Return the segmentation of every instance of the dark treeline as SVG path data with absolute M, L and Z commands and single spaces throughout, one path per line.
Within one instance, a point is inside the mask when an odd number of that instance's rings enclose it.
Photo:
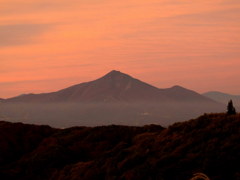
M 10 179 L 23 180 L 33 179 L 38 180 L 42 179 L 61 180 L 87 179 L 91 180 L 98 179 L 113 179 L 130 180 L 134 179 L 151 180 L 190 180 L 194 173 L 204 173 L 212 180 L 224 180 L 228 179 L 235 180 L 240 180 L 240 170 L 239 166 L 240 158 L 240 115 L 212 114 L 206 114 L 196 119 L 180 123 L 176 123 L 167 128 L 155 125 L 149 125 L 141 127 L 125 126 L 116 126 L 116 125 L 96 127 L 76 127 L 65 129 L 55 129 L 48 126 L 44 126 L 28 125 L 20 123 L 16 123 L 0 122 L 0 180 Z

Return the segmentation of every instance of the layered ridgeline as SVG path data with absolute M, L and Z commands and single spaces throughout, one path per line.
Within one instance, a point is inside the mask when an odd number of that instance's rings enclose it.
M 64 179 L 72 180 L 79 179 L 83 180 L 120 179 L 130 180 L 134 179 L 143 180 L 190 180 L 194 173 L 204 173 L 212 180 L 240 180 L 240 174 L 239 164 L 240 160 L 240 115 L 212 114 L 206 114 L 196 119 L 180 123 L 176 123 L 167 128 L 155 125 L 151 125 L 140 127 L 121 126 L 83 127 L 76 127 L 65 129 L 54 129 L 48 126 L 40 126 L 17 123 L 0 122 L 0 130 L 1 134 L 0 139 L 0 179 L 23 180 L 37 179 L 66 180 Z
M 203 94 L 202 95 L 218 102 L 226 104 L 230 101 L 228 100 L 232 100 L 234 104 L 238 107 L 240 107 L 240 95 L 233 95 L 229 94 L 216 91 L 209 91 L 211 92 L 207 92 Z
M 176 121 L 181 121 L 198 116 L 203 113 L 208 112 L 220 112 L 225 111 L 225 106 L 195 92 L 179 86 L 174 86 L 170 88 L 160 89 L 118 71 L 111 71 L 111 72 L 96 80 L 75 85 L 55 92 L 39 94 L 27 94 L 3 100 L 0 104 L 0 119 L 11 121 L 19 121 L 27 123 L 46 124 L 56 127 L 67 127 L 79 125 L 91 126 L 115 124 L 128 125 L 141 125 L 154 123 L 166 126 Z

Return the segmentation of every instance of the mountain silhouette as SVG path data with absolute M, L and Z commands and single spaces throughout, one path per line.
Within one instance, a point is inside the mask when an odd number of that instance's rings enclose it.
M 7 102 L 34 102 L 38 103 L 43 102 L 108 102 L 202 102 L 215 103 L 214 101 L 207 98 L 195 92 L 179 86 L 174 86 L 170 88 L 164 89 L 160 89 L 132 77 L 119 71 L 114 70 L 100 78 L 96 80 L 75 85 L 55 92 L 38 94 L 26 94 L 19 96 L 11 98 L 4 100 Z
M 233 102 L 236 106 L 240 107 L 240 95 L 233 95 L 221 92 L 215 91 L 211 91 L 201 94 L 209 98 L 221 103 L 226 104 L 230 101 L 228 100 L 232 100 Z

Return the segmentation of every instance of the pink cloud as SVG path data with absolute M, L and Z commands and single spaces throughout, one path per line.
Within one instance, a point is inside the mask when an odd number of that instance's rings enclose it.
M 184 85 L 197 91 L 206 91 L 210 89 L 223 90 L 229 93 L 240 94 L 240 87 L 234 86 L 238 82 L 236 77 L 240 75 L 238 70 L 240 54 L 240 21 L 240 2 L 232 0 L 194 1 L 186 0 L 182 1 L 170 0 L 154 0 L 112 1 L 108 0 L 100 1 L 93 0 L 85 1 L 69 0 L 54 1 L 30 0 L 26 1 L 16 0 L 0 1 L 4 8 L 0 13 L 0 33 L 2 37 L 0 53 L 0 83 L 11 83 L 11 86 L 4 85 L 0 93 L 0 97 L 6 97 L 33 89 L 41 89 L 39 81 L 51 90 L 53 86 L 64 88 L 71 84 L 94 79 L 113 69 L 117 69 L 130 74 L 160 87 L 168 87 L 175 84 Z M 65 79 L 61 84 L 58 80 L 55 84 L 53 79 Z M 232 79 L 227 82 L 226 77 Z

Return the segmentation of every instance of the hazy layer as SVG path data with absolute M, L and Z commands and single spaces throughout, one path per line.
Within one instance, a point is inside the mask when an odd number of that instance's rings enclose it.
M 148 124 L 159 124 L 163 126 L 168 126 L 174 122 L 187 120 L 198 116 L 204 113 L 217 112 L 225 112 L 225 106 L 209 106 L 209 104 L 199 103 L 196 104 L 192 103 L 166 103 L 162 104 L 146 103 L 133 104 L 121 103 L 91 103 L 87 104 L 75 103 L 44 103 L 40 104 L 26 103 L 0 103 L 0 120 L 3 120 L 13 122 L 20 122 L 36 124 L 45 124 L 62 128 L 74 126 L 92 126 L 116 124 L 119 125 L 136 125 L 138 126 Z

